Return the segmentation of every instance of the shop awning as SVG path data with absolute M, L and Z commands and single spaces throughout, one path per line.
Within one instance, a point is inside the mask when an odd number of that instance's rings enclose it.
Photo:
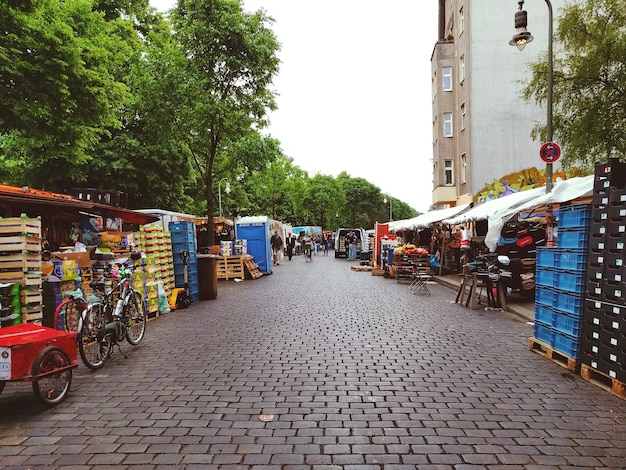
M 444 219 L 444 223 L 451 225 L 456 225 L 472 221 L 485 220 L 497 213 L 503 210 L 514 208 L 541 195 L 545 194 L 545 188 L 541 187 L 513 193 L 506 196 L 484 202 L 463 213 L 456 216 Z
M 469 209 L 471 204 L 466 204 L 449 208 L 430 211 L 410 219 L 403 220 L 389 223 L 389 227 L 390 231 L 407 230 L 420 230 L 428 227 L 435 223 L 443 221 L 445 219 L 461 213 Z
M 140 225 L 156 221 L 159 217 L 149 214 L 144 214 L 133 210 L 76 199 L 71 196 L 27 187 L 18 187 L 0 184 L 0 201 L 10 205 L 14 212 L 30 212 L 29 216 L 39 215 L 44 211 L 48 211 L 55 206 L 65 212 L 74 212 L 112 218 L 118 218 L 129 223 Z M 41 213 L 36 215 L 33 211 Z

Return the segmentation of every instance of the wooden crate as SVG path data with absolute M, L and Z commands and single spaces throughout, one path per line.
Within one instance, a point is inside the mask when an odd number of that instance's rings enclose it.
M 11 272 L 16 273 L 37 272 L 41 272 L 42 268 L 42 262 L 40 254 L 24 253 L 19 253 L 21 254 L 0 255 L 0 273 L 4 273 Z
M 14 236 L 0 236 L 0 253 L 21 253 L 26 252 L 37 253 L 41 253 L 41 239 L 38 237 L 16 235 Z
M 41 237 L 41 220 L 38 218 L 16 217 L 14 218 L 0 218 L 0 237 L 11 235 L 24 235 L 38 238 Z

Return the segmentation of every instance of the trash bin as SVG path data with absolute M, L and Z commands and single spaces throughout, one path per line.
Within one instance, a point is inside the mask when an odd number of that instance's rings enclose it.
M 210 254 L 198 254 L 197 257 L 198 279 L 199 285 L 199 292 L 200 300 L 212 300 L 217 298 L 217 265 L 219 256 Z

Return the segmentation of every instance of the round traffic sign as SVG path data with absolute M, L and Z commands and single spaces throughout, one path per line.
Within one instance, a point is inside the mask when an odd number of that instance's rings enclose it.
M 553 142 L 547 142 L 542 145 L 540 149 L 540 156 L 543 161 L 547 163 L 551 163 L 556 161 L 560 158 L 561 154 L 561 149 L 559 145 Z

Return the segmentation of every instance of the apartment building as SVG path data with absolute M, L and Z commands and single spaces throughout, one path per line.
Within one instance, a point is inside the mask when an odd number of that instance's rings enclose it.
M 520 3 L 516 0 L 439 0 L 438 37 L 431 59 L 432 90 L 433 162 L 433 207 L 440 208 L 471 202 L 483 188 L 506 175 L 534 167 L 543 173 L 545 166 L 538 153 L 543 142 L 532 140 L 530 133 L 535 124 L 546 125 L 545 102 L 541 106 L 521 98 L 522 80 L 530 78 L 529 64 L 548 52 L 548 9 L 546 0 L 525 0 L 523 7 L 528 16 L 528 29 L 535 38 L 522 52 L 508 44 L 516 32 L 514 18 Z M 557 25 L 559 10 L 567 0 L 552 0 L 555 32 Z

